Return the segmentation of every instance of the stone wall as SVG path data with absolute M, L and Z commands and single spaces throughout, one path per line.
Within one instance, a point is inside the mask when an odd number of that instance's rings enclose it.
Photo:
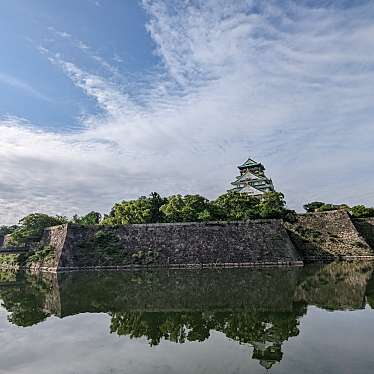
M 6 247 L 7 246 L 10 244 L 11 240 L 11 234 L 8 234 L 3 237 L 3 241 L 2 246 Z
M 65 246 L 67 233 L 68 225 L 64 224 L 66 225 L 61 225 L 52 227 L 45 229 L 42 237 L 40 241 L 41 246 L 45 246 L 47 245 L 52 247 L 55 251 L 55 257 L 48 260 L 48 264 L 43 263 L 43 262 L 36 264 L 33 267 L 35 271 L 39 268 L 43 268 L 47 266 L 49 268 L 57 268 L 60 260 L 66 256 L 65 250 Z
M 302 265 L 304 261 L 330 261 L 336 259 L 374 259 L 374 219 L 352 220 L 344 210 L 320 213 L 313 213 L 298 215 L 295 224 L 285 223 L 281 220 L 253 220 L 245 222 L 219 222 L 129 225 L 109 226 L 100 225 L 92 226 L 84 226 L 73 224 L 67 224 L 46 229 L 41 240 L 41 252 L 20 266 L 32 267 L 32 269 L 52 271 L 61 270 L 134 268 L 141 267 L 221 267 L 266 265 Z M 52 247 L 52 254 L 47 246 Z
M 56 248 L 56 267 L 60 269 L 87 268 L 99 266 L 103 268 L 135 266 L 168 266 L 172 267 L 187 266 L 217 266 L 254 265 L 259 264 L 270 265 L 291 263 L 296 264 L 302 264 L 301 259 L 284 228 L 281 220 L 255 220 L 247 222 L 219 222 L 197 223 L 157 224 L 125 225 L 121 226 L 93 226 L 87 227 L 70 224 L 51 228 L 45 236 L 44 242 Z
M 353 222 L 356 228 L 361 235 L 363 237 L 364 237 L 368 244 L 374 249 L 374 216 L 373 218 L 355 219 L 353 219 Z
M 310 213 L 298 215 L 296 223 L 291 224 L 287 224 L 291 238 L 299 252 L 301 253 L 304 260 L 330 260 L 343 257 L 348 258 L 359 258 L 374 257 L 374 252 L 363 237 L 357 230 L 352 221 L 348 213 L 342 210 L 325 212 L 315 213 Z

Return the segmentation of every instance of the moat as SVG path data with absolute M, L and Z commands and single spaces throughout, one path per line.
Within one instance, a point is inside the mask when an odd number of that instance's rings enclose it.
M 263 373 L 267 370 L 276 373 L 371 373 L 374 366 L 373 344 L 374 328 L 374 263 L 358 262 L 336 262 L 328 264 L 292 268 L 149 270 L 145 271 L 48 273 L 0 272 L 0 326 L 2 345 L 0 356 L 0 373 L 250 373 Z

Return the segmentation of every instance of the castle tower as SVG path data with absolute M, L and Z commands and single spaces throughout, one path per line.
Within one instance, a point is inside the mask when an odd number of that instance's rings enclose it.
M 274 187 L 271 179 L 267 178 L 264 172 L 265 168 L 262 164 L 255 161 L 250 158 L 237 168 L 240 170 L 240 175 L 236 177 L 235 181 L 231 183 L 234 187 L 227 192 L 233 191 L 242 193 L 246 193 L 257 197 L 261 197 L 264 193 L 274 191 Z

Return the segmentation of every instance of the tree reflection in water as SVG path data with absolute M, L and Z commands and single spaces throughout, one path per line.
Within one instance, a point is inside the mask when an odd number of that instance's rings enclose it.
M 62 317 L 85 312 L 105 312 L 111 316 L 110 332 L 135 338 L 145 337 L 152 347 L 165 340 L 178 343 L 206 341 L 210 336 L 212 331 L 216 331 L 241 344 L 247 344 L 253 347 L 252 358 L 258 360 L 262 366 L 269 368 L 283 357 L 282 346 L 285 341 L 299 334 L 299 323 L 302 316 L 306 314 L 308 305 L 314 305 L 330 310 L 364 308 L 366 301 L 373 307 L 374 290 L 371 264 L 338 262 L 322 266 L 309 266 L 302 269 L 270 269 L 192 270 L 132 272 L 98 272 L 51 274 L 0 273 L 0 296 L 3 306 L 9 312 L 8 321 L 18 326 L 30 326 L 43 321 L 50 315 Z
M 239 312 L 235 313 L 225 312 L 195 312 L 189 313 L 175 312 L 171 313 L 149 312 L 137 312 L 113 313 L 110 330 L 120 335 L 127 335 L 133 338 L 146 337 L 151 346 L 158 345 L 162 339 L 169 340 L 176 343 L 183 343 L 187 341 L 197 341 L 201 342 L 209 338 L 212 330 L 224 333 L 229 338 L 243 344 L 249 344 L 254 347 L 253 358 L 260 360 L 264 367 L 271 367 L 275 362 L 279 362 L 283 355 L 281 349 L 282 343 L 290 338 L 299 334 L 298 323 L 298 318 L 306 313 L 306 305 L 299 305 L 291 312 Z

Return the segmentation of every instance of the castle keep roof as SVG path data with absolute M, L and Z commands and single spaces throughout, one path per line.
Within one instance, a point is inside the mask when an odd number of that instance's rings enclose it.
M 256 166 L 261 168 L 264 169 L 264 166 L 260 163 L 257 162 L 250 158 L 248 158 L 243 164 L 238 166 L 239 170 L 247 168 L 254 167 Z

